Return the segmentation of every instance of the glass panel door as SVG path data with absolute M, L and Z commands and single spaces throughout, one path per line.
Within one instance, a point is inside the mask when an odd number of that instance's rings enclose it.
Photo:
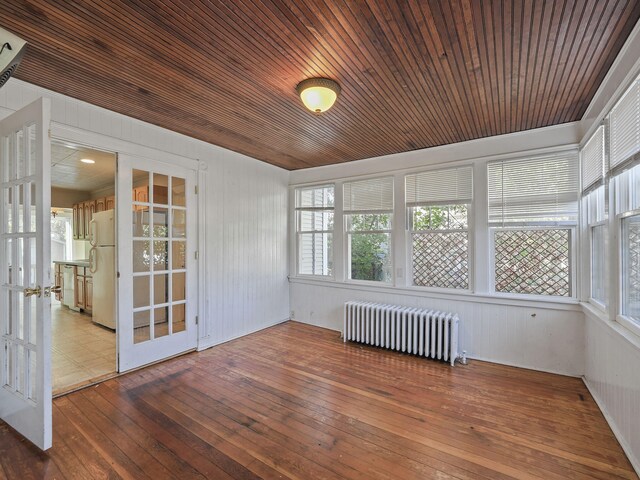
M 0 124 L 0 238 L 0 417 L 44 451 L 51 446 L 52 437 L 51 422 L 50 300 L 51 290 L 50 243 L 50 144 L 48 136 L 50 109 L 49 100 L 41 99 L 5 118 Z
M 118 215 L 120 250 L 119 266 L 120 276 L 119 288 L 120 296 L 120 372 L 195 348 L 197 340 L 195 320 L 196 302 L 196 279 L 195 246 L 196 242 L 195 209 L 195 171 L 123 155 L 119 159 L 118 174 L 119 198 L 124 200 Z

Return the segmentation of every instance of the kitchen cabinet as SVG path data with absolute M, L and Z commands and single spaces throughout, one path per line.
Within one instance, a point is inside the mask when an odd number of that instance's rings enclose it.
M 77 240 L 84 239 L 84 204 L 74 204 L 73 207 L 73 238 Z
M 85 309 L 85 277 L 77 275 L 77 268 L 76 270 L 76 274 L 74 278 L 75 284 L 74 292 L 75 298 L 75 306 L 81 309 Z
M 138 202 L 148 202 L 149 200 L 149 191 L 148 186 L 144 186 L 142 187 L 136 187 L 133 189 L 132 200 Z
M 115 196 L 110 196 L 106 197 L 102 197 L 94 200 L 89 200 L 73 205 L 73 238 L 77 240 L 88 240 L 90 237 L 90 223 L 94 213 L 110 210 L 115 208 Z
M 95 200 L 88 200 L 83 203 L 84 213 L 84 239 L 90 239 L 90 224 L 92 217 L 95 212 L 95 208 L 96 204 Z
M 106 197 L 102 198 L 99 198 L 95 200 L 95 213 L 102 212 L 106 210 L 107 210 L 106 205 Z
M 93 311 L 93 281 L 92 277 L 85 276 L 84 288 L 85 300 L 84 302 L 86 311 Z
M 75 298 L 75 306 L 83 310 L 88 313 L 92 312 L 93 296 L 93 281 L 89 267 L 77 266 L 76 265 L 75 270 L 74 282 L 75 290 L 74 294 Z

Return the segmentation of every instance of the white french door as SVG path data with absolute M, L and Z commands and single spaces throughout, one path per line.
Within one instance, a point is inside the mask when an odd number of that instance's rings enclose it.
M 42 450 L 50 449 L 52 441 L 51 341 L 50 297 L 52 292 L 50 254 L 50 144 L 49 137 L 50 103 L 49 99 L 40 99 L 0 121 L 0 192 L 2 204 L 0 208 L 0 417 Z
M 118 335 L 119 371 L 122 372 L 190 350 L 197 346 L 197 277 L 196 254 L 197 238 L 196 171 L 151 160 L 124 155 L 118 155 L 118 208 L 117 212 L 118 240 L 118 309 Z

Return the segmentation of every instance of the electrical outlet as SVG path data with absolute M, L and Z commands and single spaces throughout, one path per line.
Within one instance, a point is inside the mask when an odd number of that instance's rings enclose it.
M 296 311 L 292 310 L 290 312 L 290 319 L 294 319 L 295 317 L 295 312 Z

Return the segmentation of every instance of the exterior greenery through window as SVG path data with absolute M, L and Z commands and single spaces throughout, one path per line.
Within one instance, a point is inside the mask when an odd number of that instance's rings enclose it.
M 392 258 L 391 239 L 393 204 L 393 177 L 383 177 L 345 182 L 343 186 L 343 210 L 346 229 L 348 278 L 354 280 L 361 280 L 383 282 L 392 282 Z
M 392 225 L 390 214 L 357 214 L 347 216 L 347 228 L 349 240 L 350 262 L 350 279 L 361 280 L 390 282 L 392 278 L 390 239 Z

